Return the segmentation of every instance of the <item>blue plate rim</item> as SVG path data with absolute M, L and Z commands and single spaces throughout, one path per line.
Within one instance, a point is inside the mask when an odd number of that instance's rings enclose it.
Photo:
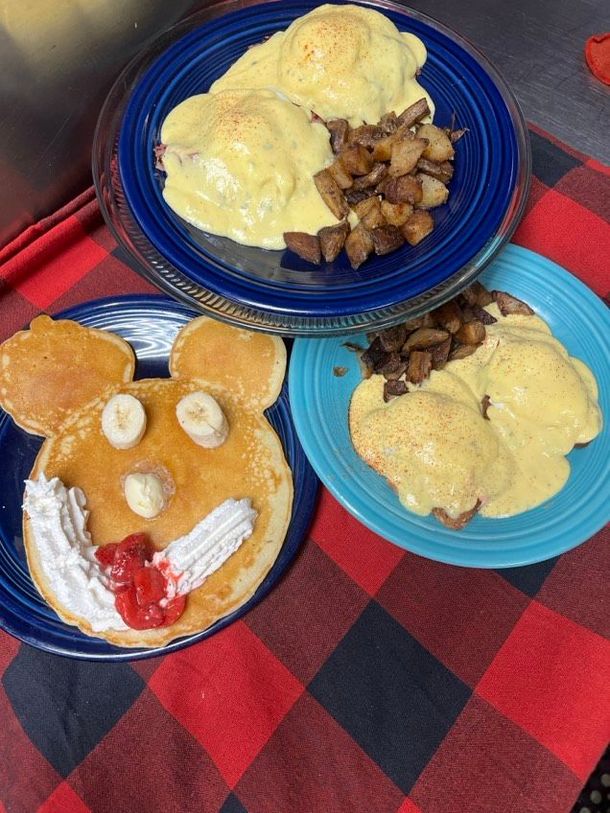
M 367 511 L 368 507 L 361 498 L 353 499 L 353 494 L 346 494 L 325 452 L 318 449 L 318 440 L 308 436 L 307 422 L 311 412 L 305 413 L 306 389 L 301 385 L 307 371 L 311 380 L 315 380 L 315 369 L 308 369 L 306 354 L 308 347 L 315 347 L 316 340 L 300 338 L 294 341 L 291 367 L 289 373 L 289 391 L 295 407 L 293 413 L 296 428 L 308 458 L 323 484 L 346 510 L 373 532 L 397 546 L 423 557 L 455 566 L 494 569 L 518 567 L 538 563 L 566 552 L 583 543 L 605 526 L 610 519 L 610 503 L 596 515 L 585 514 L 577 535 L 556 545 L 542 555 L 530 544 L 520 554 L 508 559 L 499 552 L 492 557 L 484 551 L 471 550 L 466 557 L 460 549 L 460 532 L 448 531 L 429 517 L 420 517 L 410 513 L 396 501 L 397 511 L 410 535 L 397 539 L 394 533 L 389 534 L 383 520 L 377 518 L 383 509 L 374 505 L 374 519 Z M 562 281 L 580 292 L 589 302 L 594 313 L 607 323 L 610 336 L 610 311 L 599 297 L 581 280 L 553 261 L 524 247 L 510 243 L 496 259 L 498 263 L 510 260 L 516 264 L 520 262 L 534 262 L 543 266 Z M 434 550 L 433 543 L 419 537 L 419 527 L 423 527 L 426 534 L 433 534 L 450 540 L 440 552 Z M 598 440 L 610 449 L 610 408 L 603 413 L 603 426 Z M 511 521 L 478 517 L 478 521 L 484 522 L 490 531 L 484 538 L 493 537 L 493 524 Z M 353 460 L 368 469 L 352 448 Z M 605 476 L 610 482 L 610 459 L 606 466 Z M 610 359 L 610 339 L 606 339 L 608 355 Z M 338 343 L 339 338 L 319 340 Z M 510 281 L 506 281 L 505 288 L 510 291 Z M 373 473 L 375 477 L 383 481 L 383 476 Z M 487 273 L 494 272 L 492 263 Z M 532 298 L 532 305 L 536 311 L 536 303 Z M 549 542 L 537 543 L 548 547 Z M 412 537 L 418 541 L 411 545 Z M 576 451 L 582 455 L 585 449 Z M 605 394 L 600 391 L 600 399 Z
M 36 631 L 30 632 L 17 629 L 4 616 L 4 605 L 0 598 L 0 628 L 20 641 L 46 652 L 75 659 L 99 662 L 113 662 L 143 660 L 169 654 L 206 639 L 238 620 L 267 596 L 288 571 L 305 540 L 316 509 L 319 489 L 319 481 L 302 448 L 292 418 L 286 375 L 281 393 L 271 410 L 275 407 L 283 411 L 279 420 L 294 446 L 295 460 L 291 466 L 293 473 L 294 496 L 291 521 L 279 554 L 263 581 L 247 602 L 206 629 L 170 642 L 167 646 L 143 649 L 117 647 L 93 636 L 87 636 L 76 628 L 57 620 L 77 640 L 100 642 L 101 653 L 81 651 L 43 640 Z M 75 305 L 53 314 L 53 318 L 80 320 L 108 314 L 115 315 L 123 310 L 142 309 L 141 318 L 151 319 L 155 316 L 174 315 L 184 324 L 201 314 L 181 303 L 156 294 L 128 294 L 100 298 Z M 0 408 L 0 451 L 4 441 L 4 426 L 14 423 L 9 415 Z M 5 549 L 7 545 L 0 527 L 0 546 Z M 28 435 L 23 429 L 18 431 Z M 40 598 L 42 604 L 48 605 Z

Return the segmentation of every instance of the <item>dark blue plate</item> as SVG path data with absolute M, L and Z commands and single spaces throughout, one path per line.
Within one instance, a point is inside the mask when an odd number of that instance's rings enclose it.
M 286 385 L 279 398 L 265 414 L 279 436 L 293 474 L 294 498 L 291 522 L 278 558 L 255 594 L 247 603 L 202 632 L 174 641 L 167 646 L 153 649 L 131 649 L 115 647 L 100 639 L 87 636 L 74 627 L 63 623 L 37 592 L 28 571 L 22 537 L 22 500 L 25 480 L 29 475 L 42 441 L 19 428 L 6 413 L 0 410 L 0 589 L 0 627 L 28 644 L 52 653 L 89 660 L 110 661 L 143 659 L 177 650 L 208 637 L 241 617 L 268 593 L 288 568 L 304 538 L 315 508 L 318 482 L 304 454 L 294 429 Z M 137 357 L 136 378 L 167 377 L 169 353 L 177 331 L 196 314 L 182 305 L 158 296 L 127 296 L 88 302 L 59 314 L 63 318 L 73 319 L 87 326 L 108 330 L 120 335 L 132 345 Z
M 512 234 L 525 203 L 530 173 L 529 143 L 523 117 L 510 91 L 488 61 L 460 36 L 429 18 L 390 2 L 362 3 L 386 14 L 400 30 L 413 32 L 425 42 L 429 56 L 419 79 L 436 103 L 435 122 L 448 126 L 454 114 L 456 125 L 470 130 L 456 145 L 455 171 L 448 203 L 435 211 L 436 230 L 417 247 L 405 247 L 384 257 L 374 257 L 354 272 L 343 254 L 334 262 L 315 269 L 288 251 L 271 251 L 245 246 L 195 229 L 176 216 L 163 201 L 164 174 L 154 168 L 153 151 L 165 116 L 186 97 L 205 91 L 250 45 L 283 28 L 318 5 L 310 0 L 265 3 L 231 0 L 201 12 L 166 33 L 128 67 L 111 92 L 100 117 L 94 148 L 94 175 L 103 212 L 119 240 L 135 256 L 143 273 L 165 291 L 221 318 L 249 327 L 305 335 L 346 332 L 373 323 L 380 325 L 434 306 L 474 279 Z

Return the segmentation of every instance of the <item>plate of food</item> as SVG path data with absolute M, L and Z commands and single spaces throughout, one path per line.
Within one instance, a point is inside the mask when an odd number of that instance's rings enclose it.
M 511 235 L 523 211 L 530 178 L 530 145 L 523 117 L 511 91 L 486 58 L 458 34 L 420 13 L 386 1 L 319 5 L 307 0 L 259 3 L 231 0 L 211 6 L 174 27 L 141 53 L 118 78 L 100 114 L 93 149 L 93 173 L 102 212 L 119 243 L 126 249 L 143 275 L 167 292 L 201 311 L 243 327 L 293 335 L 337 334 L 360 330 L 364 324 L 388 325 L 407 315 L 416 315 L 451 297 L 478 275 Z
M 421 317 L 384 331 L 345 338 L 295 340 L 291 360 L 289 387 L 296 429 L 316 473 L 342 505 L 370 529 L 396 544 L 425 557 L 462 566 L 496 568 L 525 565 L 551 558 L 585 541 L 610 519 L 610 439 L 607 427 L 610 404 L 610 311 L 590 289 L 555 263 L 527 250 L 510 244 L 475 283 L 450 302 Z
M 289 566 L 303 540 L 315 506 L 318 482 L 295 435 L 284 377 L 287 351 L 281 339 L 238 329 L 197 314 L 163 297 L 130 296 L 84 303 L 53 318 L 42 315 L 1 345 L 0 405 L 0 452 L 2 457 L 0 523 L 0 626 L 25 642 L 54 653 L 94 660 L 125 660 L 163 654 L 201 640 L 237 619 L 265 596 Z

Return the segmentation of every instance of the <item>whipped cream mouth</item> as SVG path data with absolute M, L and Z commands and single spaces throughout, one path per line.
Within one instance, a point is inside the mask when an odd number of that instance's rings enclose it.
M 27 480 L 23 507 L 28 515 L 41 569 L 48 587 L 66 611 L 87 621 L 94 632 L 130 629 L 115 607 L 115 594 L 112 590 L 109 577 L 95 556 L 99 546 L 94 545 L 86 526 L 89 513 L 84 492 L 77 487 L 67 488 L 58 477 L 47 478 L 43 473 L 37 480 Z M 171 542 L 166 549 L 154 555 L 152 564 L 166 577 L 166 599 L 184 595 L 198 587 L 230 557 L 252 533 L 257 514 L 249 499 L 227 499 L 204 518 L 187 534 Z

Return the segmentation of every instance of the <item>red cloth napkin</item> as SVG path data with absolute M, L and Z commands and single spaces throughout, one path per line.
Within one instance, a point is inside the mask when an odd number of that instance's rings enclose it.
M 212 638 L 177 653 L 144 662 L 99 665 L 47 655 L 0 632 L 0 811 L 84 812 L 133 811 L 252 813 L 372 813 L 567 813 L 610 738 L 610 533 L 607 529 L 569 553 L 540 565 L 501 571 L 471 570 L 434 563 L 403 551 L 367 531 L 323 490 L 315 522 L 293 568 L 270 595 L 243 619 Z M 91 189 L 63 210 L 29 229 L 0 254 L 0 340 L 44 310 L 54 313 L 79 302 L 103 296 L 153 290 L 129 266 L 102 221 Z M 610 287 L 610 169 L 531 128 L 535 175 L 527 211 L 514 240 L 559 262 L 604 296 Z

